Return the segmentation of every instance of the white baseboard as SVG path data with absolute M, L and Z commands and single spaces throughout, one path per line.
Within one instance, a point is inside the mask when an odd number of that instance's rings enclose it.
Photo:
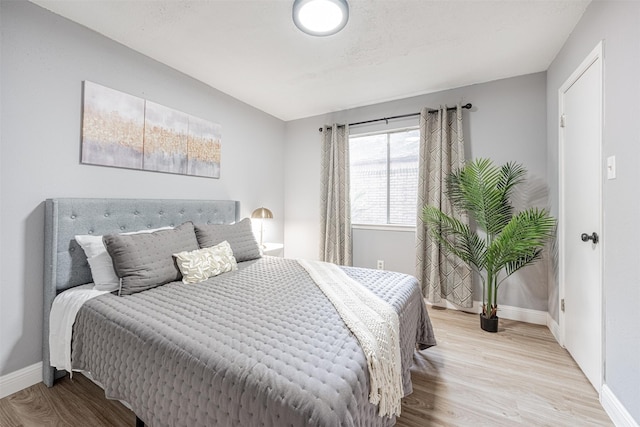
M 506 319 L 520 321 L 533 324 L 546 325 L 547 319 L 547 312 L 543 311 L 503 305 L 498 305 L 498 317 Z
M 473 307 L 468 308 L 464 308 L 450 302 L 444 299 L 437 303 L 431 303 L 425 299 L 426 305 L 432 306 L 450 309 L 462 311 L 470 313 L 474 313 L 478 314 L 481 313 L 481 305 L 479 301 L 473 301 Z
M 547 325 L 547 317 L 548 315 L 546 311 L 542 311 L 511 306 L 499 305 L 498 312 L 498 317 L 506 319 L 520 321 L 528 323 L 543 325 Z M 433 304 L 427 301 L 427 304 L 430 305 L 463 311 L 473 313 L 480 313 L 482 305 L 480 301 L 474 301 L 472 308 L 462 308 L 446 300 L 443 300 L 439 303 Z
M 611 390 L 605 383 L 602 387 L 600 400 L 603 407 L 616 427 L 639 427 L 638 423 L 633 418 Z
M 558 343 L 562 346 L 563 346 L 563 344 L 560 339 L 560 337 L 559 324 L 553 319 L 549 313 L 547 313 L 546 320 L 546 324 L 548 328 Z
M 37 363 L 26 367 L 0 377 L 0 398 L 3 398 L 40 382 L 42 382 L 42 372 L 43 366 L 41 361 Z

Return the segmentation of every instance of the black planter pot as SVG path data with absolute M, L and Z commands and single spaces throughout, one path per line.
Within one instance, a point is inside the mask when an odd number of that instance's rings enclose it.
M 489 318 L 485 317 L 481 312 L 480 317 L 480 323 L 481 329 L 485 331 L 494 333 L 498 332 L 498 327 L 499 319 L 497 316 L 493 318 Z

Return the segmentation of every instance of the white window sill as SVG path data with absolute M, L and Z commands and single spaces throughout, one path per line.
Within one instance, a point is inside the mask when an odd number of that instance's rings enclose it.
M 382 225 L 382 224 L 378 225 L 370 224 L 352 224 L 352 229 L 374 230 L 383 231 L 407 232 L 415 233 L 416 227 L 414 226 L 398 225 L 386 224 Z

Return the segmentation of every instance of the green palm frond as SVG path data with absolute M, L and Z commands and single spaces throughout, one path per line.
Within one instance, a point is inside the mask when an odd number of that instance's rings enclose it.
M 514 267 L 520 266 L 512 271 L 507 270 L 507 276 L 536 260 L 534 255 L 539 248 L 543 247 L 552 236 L 555 229 L 555 221 L 545 210 L 529 209 L 514 216 L 492 243 L 487 252 L 487 257 L 495 267 L 500 270 L 510 264 Z M 530 262 L 522 263 L 526 260 Z
M 423 219 L 426 224 L 430 234 L 447 251 L 454 254 L 467 264 L 474 267 L 479 271 L 483 269 L 485 265 L 486 241 L 482 239 L 465 224 L 459 220 L 445 214 L 438 209 L 430 206 L 426 206 L 423 211 Z
M 533 263 L 538 260 L 542 258 L 542 249 L 537 249 L 531 253 L 522 256 L 516 260 L 508 263 L 505 265 L 506 278 L 520 269 Z
M 454 172 L 447 177 L 447 188 L 446 195 L 456 209 L 471 212 L 479 227 L 491 236 L 500 232 L 510 220 L 513 210 L 509 198 L 513 188 L 523 180 L 526 173 L 523 167 L 514 163 L 508 163 L 501 167 L 495 167 L 489 159 L 478 158 L 464 167 Z
M 526 175 L 526 169 L 521 165 L 513 162 L 509 162 L 501 167 L 501 180 L 498 184 L 498 188 L 501 189 L 504 195 L 505 199 L 509 199 L 512 191 L 517 185 L 522 183 L 525 179 Z

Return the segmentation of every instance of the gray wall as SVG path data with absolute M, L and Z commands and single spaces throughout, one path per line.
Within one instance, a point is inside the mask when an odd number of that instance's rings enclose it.
M 415 275 L 415 256 L 407 256 L 407 248 L 415 248 L 415 228 L 411 228 L 401 231 L 393 231 L 355 228 L 353 231 L 353 264 L 357 266 L 375 269 L 377 266 L 377 260 L 384 260 L 384 269 L 399 272 Z M 402 248 L 398 251 L 392 251 L 388 248 Z
M 416 112 L 425 106 L 436 107 L 442 104 L 453 105 L 458 102 L 471 102 L 474 106 L 471 112 L 464 109 L 465 137 L 468 147 L 467 158 L 489 157 L 499 164 L 512 160 L 523 163 L 533 178 L 546 184 L 546 73 L 538 73 L 465 87 L 287 122 L 285 144 L 285 251 L 287 257 L 317 258 L 319 243 L 320 139 L 318 128 L 324 124 L 353 122 Z M 353 250 L 354 263 L 359 266 L 374 267 L 377 259 L 384 259 L 387 268 L 414 274 L 415 238 L 408 232 L 355 230 L 354 234 Z M 547 311 L 547 279 L 546 266 L 542 265 L 525 271 L 501 286 L 500 304 Z M 353 127 L 350 132 L 359 133 L 386 128 L 390 129 L 419 124 L 415 119 L 367 127 Z M 477 283 L 475 300 L 481 299 Z
M 284 123 L 279 120 L 99 35 L 30 3 L 2 1 L 0 6 L 2 39 L 1 52 L 1 111 L 0 189 L 1 199 L 0 284 L 0 376 L 41 361 L 41 343 L 43 264 L 43 200 L 52 197 L 89 197 L 235 199 L 241 202 L 243 215 L 247 217 L 254 208 L 264 205 L 274 211 L 275 219 L 267 228 L 265 240 L 283 242 L 283 179 Z M 79 164 L 81 113 L 83 80 L 88 80 L 222 124 L 222 167 L 220 180 L 86 165 Z
M 638 197 L 640 146 L 639 142 L 640 130 L 640 83 L 640 3 L 633 1 L 594 1 L 590 5 L 564 46 L 549 68 L 547 83 L 548 135 L 548 175 L 552 190 L 553 205 L 558 207 L 558 89 L 599 42 L 604 39 L 604 98 L 603 163 L 608 156 L 616 155 L 617 179 L 603 181 L 604 228 L 602 234 L 604 261 L 603 281 L 605 308 L 605 383 L 636 420 L 640 424 L 640 313 L 640 276 L 638 266 L 640 250 L 634 230 L 640 216 L 640 205 Z M 551 281 L 550 295 L 557 299 L 557 281 Z M 558 320 L 557 307 L 551 314 Z

